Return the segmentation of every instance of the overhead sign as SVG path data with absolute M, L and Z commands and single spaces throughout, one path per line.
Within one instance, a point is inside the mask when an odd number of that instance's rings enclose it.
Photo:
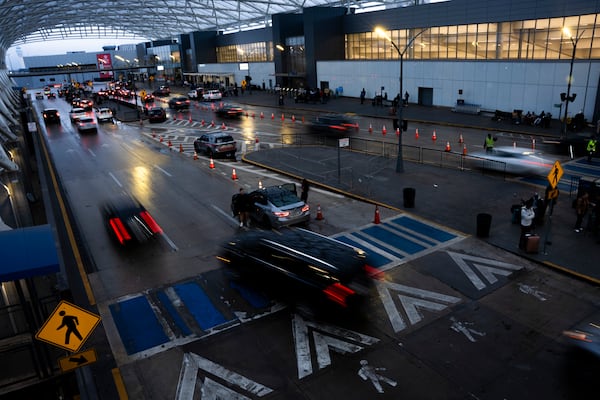
M 62 300 L 35 336 L 38 340 L 44 341 L 72 352 L 77 352 L 85 342 L 100 321 L 101 317 L 75 305 Z
M 82 352 L 65 357 L 58 360 L 60 368 L 62 372 L 67 372 L 69 371 L 85 365 L 91 364 L 97 361 L 97 355 L 95 349 L 89 349 Z
M 547 177 L 548 181 L 550 185 L 553 189 L 556 188 L 564 172 L 562 167 L 559 161 L 556 161 Z

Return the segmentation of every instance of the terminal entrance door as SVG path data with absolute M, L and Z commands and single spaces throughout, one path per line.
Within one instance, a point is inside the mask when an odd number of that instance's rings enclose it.
M 433 106 L 433 88 L 422 87 L 418 87 L 418 103 L 419 105 L 428 106 Z

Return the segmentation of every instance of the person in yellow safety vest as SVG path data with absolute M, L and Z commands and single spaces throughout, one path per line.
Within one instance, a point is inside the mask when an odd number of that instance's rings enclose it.
M 590 138 L 590 139 L 587 145 L 588 158 L 588 162 L 591 163 L 591 160 L 594 155 L 596 151 L 596 147 L 597 141 L 595 138 Z
M 493 150 L 494 144 L 496 140 L 496 138 L 493 138 L 491 134 L 488 134 L 484 142 L 484 148 L 486 151 L 487 152 L 492 152 Z

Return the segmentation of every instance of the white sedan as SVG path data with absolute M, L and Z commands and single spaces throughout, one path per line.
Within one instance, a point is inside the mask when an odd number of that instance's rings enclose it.
M 72 123 L 77 123 L 79 119 L 88 115 L 86 111 L 82 108 L 76 107 L 71 110 L 69 114 L 70 119 Z
M 93 117 L 89 117 L 85 116 L 78 119 L 77 124 L 77 128 L 80 133 L 89 132 L 95 132 L 97 131 L 97 127 L 96 122 Z
M 526 148 L 506 146 L 499 146 L 488 152 L 484 151 L 468 153 L 467 160 L 468 164 L 476 168 L 488 169 L 518 175 L 530 175 L 547 176 L 553 168 L 554 161 L 544 156 L 541 152 Z
M 106 107 L 104 108 L 97 108 L 95 111 L 96 118 L 99 123 L 106 122 L 113 122 L 113 113 L 111 109 Z

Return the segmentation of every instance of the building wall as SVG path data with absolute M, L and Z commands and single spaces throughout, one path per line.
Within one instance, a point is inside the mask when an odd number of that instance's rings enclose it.
M 480 104 L 483 109 L 509 111 L 520 109 L 538 113 L 542 111 L 551 112 L 557 118 L 560 110 L 553 105 L 560 103 L 560 92 L 566 92 L 567 86 L 566 77 L 569 71 L 569 62 L 494 62 L 410 61 L 404 61 L 403 66 L 403 88 L 410 93 L 410 102 L 417 102 L 418 87 L 433 88 L 433 98 L 434 106 L 453 106 L 460 96 L 466 103 Z M 384 86 L 389 98 L 395 97 L 399 89 L 399 61 L 319 61 L 317 65 L 318 80 L 328 81 L 331 88 L 343 87 L 343 96 L 358 97 L 364 86 L 369 99 Z M 593 120 L 594 111 L 600 75 L 600 61 L 574 63 L 571 93 L 577 93 L 575 101 L 568 106 L 572 116 L 581 110 L 589 121 Z M 458 95 L 458 89 L 463 89 L 463 96 Z
M 211 74 L 232 73 L 236 82 L 239 87 L 247 74 L 252 77 L 252 85 L 261 85 L 265 81 L 265 87 L 269 90 L 269 80 L 271 80 L 274 88 L 275 86 L 275 80 L 274 76 L 275 72 L 274 63 L 268 62 L 262 63 L 249 63 L 249 71 L 241 71 L 239 68 L 239 63 L 211 64 L 198 65 L 198 73 Z

